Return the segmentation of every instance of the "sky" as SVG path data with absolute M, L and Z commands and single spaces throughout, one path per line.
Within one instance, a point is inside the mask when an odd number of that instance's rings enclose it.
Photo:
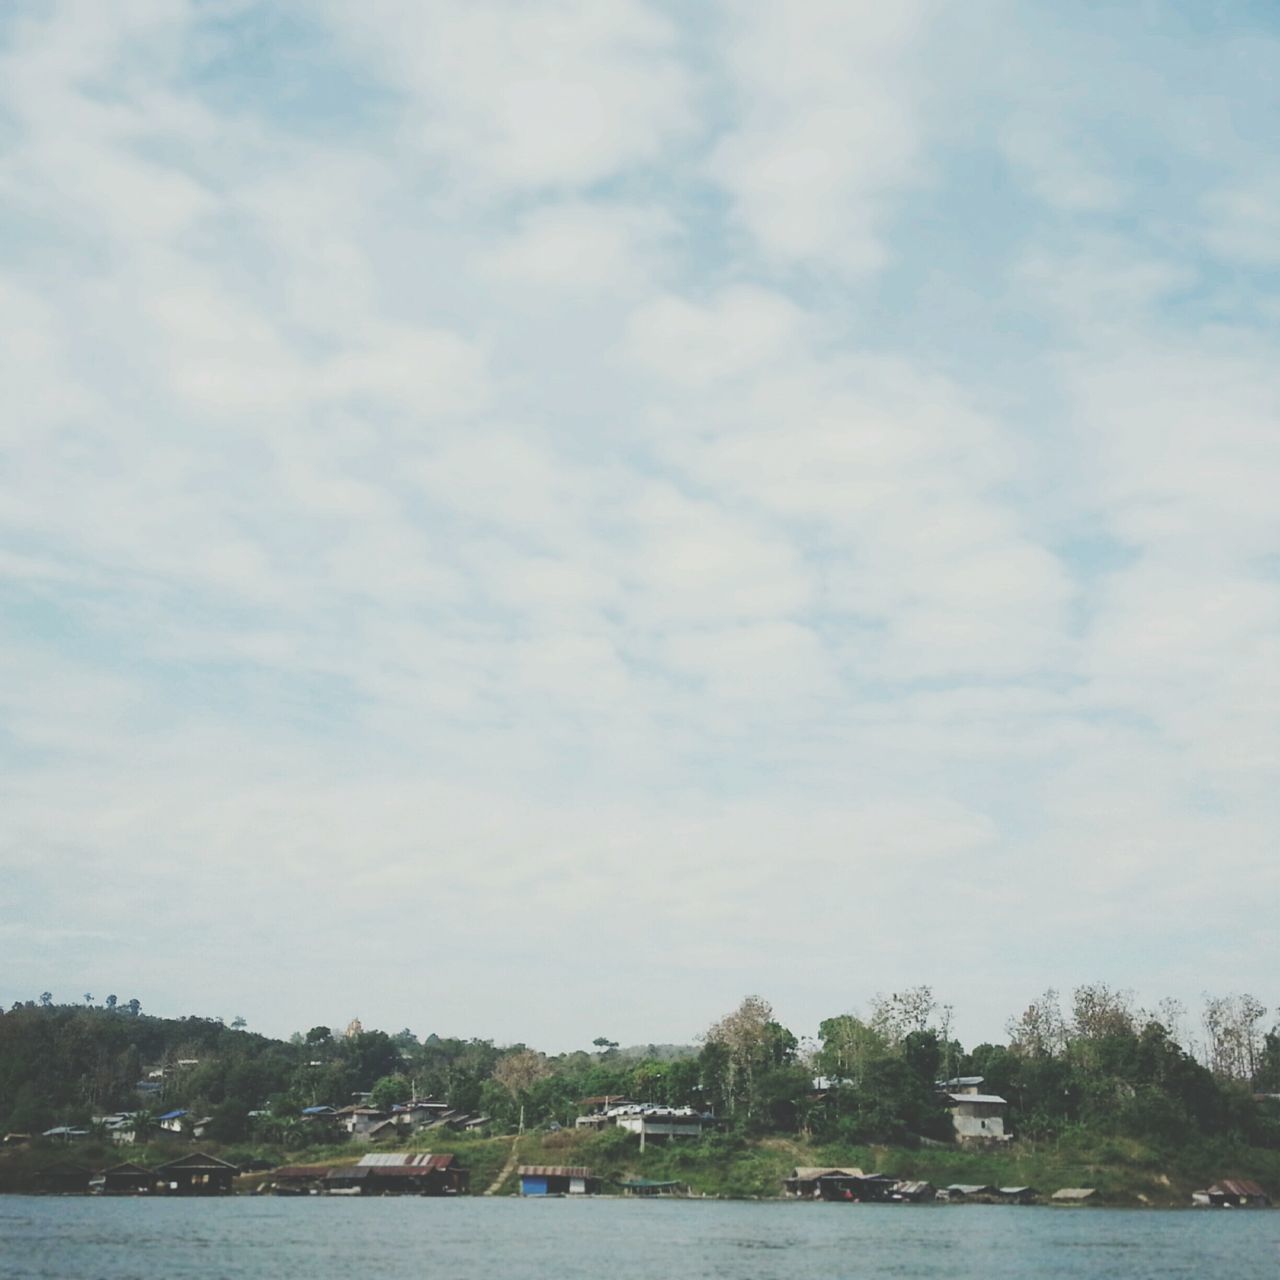
M 277 0 L 14 1 L 0 21 L 0 1000 L 138 997 L 150 1013 L 237 1016 L 270 1035 L 346 1022 L 570 1050 L 603 1035 L 627 1043 L 689 1041 L 752 992 L 798 1034 L 906 985 L 932 984 L 966 1043 L 993 1038 L 1038 992 L 1102 979 L 1147 1003 L 1248 989 L 1274 1007 L 1280 889 L 1280 155 L 1280 17 L 1272 3 L 746 0 Z

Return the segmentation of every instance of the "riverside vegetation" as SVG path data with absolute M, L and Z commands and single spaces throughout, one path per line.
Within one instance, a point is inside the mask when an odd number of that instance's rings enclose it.
M 1196 1052 L 1177 1034 L 1182 1012 L 1168 1003 L 1155 1012 L 1139 1009 L 1128 994 L 1094 983 L 1073 992 L 1065 1007 L 1050 991 L 1009 1021 L 1007 1042 L 965 1049 L 950 1033 L 950 1011 L 924 986 L 877 998 L 866 1015 L 842 1014 L 821 1022 L 816 1040 L 803 1044 L 774 1018 L 767 1001 L 752 996 L 706 1031 L 698 1046 L 623 1047 L 601 1035 L 589 1049 L 550 1057 L 526 1046 L 349 1028 L 341 1035 L 321 1025 L 284 1042 L 206 1017 L 160 1018 L 143 1013 L 137 1001 L 59 1005 L 49 993 L 0 1013 L 0 1132 L 32 1134 L 32 1143 L 0 1151 L 0 1188 L 30 1187 L 40 1168 L 72 1152 L 37 1135 L 56 1124 L 89 1128 L 73 1158 L 99 1166 L 128 1158 L 148 1165 L 190 1149 L 190 1138 L 158 1130 L 156 1116 L 178 1108 L 209 1120 L 199 1145 L 238 1163 L 354 1159 L 353 1147 L 301 1113 L 319 1102 L 339 1106 L 361 1091 L 378 1107 L 428 1095 L 491 1118 L 482 1134 L 425 1131 L 407 1147 L 455 1151 L 472 1170 L 472 1190 L 483 1191 L 505 1166 L 517 1141 L 520 1163 L 588 1164 L 604 1177 L 674 1179 L 707 1196 L 775 1196 L 794 1165 L 853 1165 L 931 1181 L 1039 1186 L 1091 1185 L 1114 1203 L 1186 1204 L 1190 1190 L 1227 1174 L 1280 1185 L 1280 1101 L 1280 1040 L 1280 1027 L 1265 1028 L 1266 1009 L 1250 995 L 1208 999 Z M 636 1139 L 615 1128 L 596 1133 L 573 1129 L 580 1098 L 609 1094 L 713 1112 L 722 1123 L 701 1141 L 638 1150 Z M 1007 1098 L 1014 1141 L 989 1148 L 957 1148 L 934 1082 L 956 1075 L 982 1075 L 987 1089 Z M 135 1112 L 137 1146 L 120 1148 L 93 1127 L 93 1117 L 116 1111 Z M 138 1084 L 150 1077 L 154 1096 L 139 1095 Z

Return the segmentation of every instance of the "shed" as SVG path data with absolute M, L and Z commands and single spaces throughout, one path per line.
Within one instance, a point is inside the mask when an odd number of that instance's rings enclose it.
M 1270 1200 L 1260 1184 L 1253 1180 L 1225 1178 L 1209 1187 L 1206 1193 L 1209 1204 L 1218 1207 L 1265 1207 L 1270 1204 Z
M 600 1190 L 601 1180 L 593 1174 L 588 1166 L 518 1166 L 522 1196 L 548 1196 L 555 1195 L 596 1194 Z
M 103 1194 L 144 1194 L 150 1192 L 156 1180 L 156 1175 L 153 1171 L 133 1162 L 124 1162 L 103 1171 Z
M 919 1203 L 933 1200 L 936 1196 L 936 1189 L 930 1182 L 918 1180 L 903 1180 L 895 1184 L 891 1195 L 892 1200 L 914 1203 Z
M 792 1176 L 784 1180 L 784 1186 L 788 1192 L 798 1197 L 817 1197 L 820 1193 L 819 1180 L 825 1177 L 840 1176 L 851 1178 L 860 1178 L 864 1176 L 862 1169 L 855 1167 L 817 1167 L 801 1166 L 794 1168 Z
M 279 1167 L 273 1170 L 271 1178 L 275 1195 L 296 1195 L 315 1194 L 325 1188 L 325 1180 L 331 1171 L 331 1166 L 323 1165 L 295 1165 Z
M 979 1203 L 994 1203 L 998 1197 L 997 1189 L 993 1185 L 987 1184 L 951 1184 L 945 1190 L 948 1201 Z
M 1094 1188 L 1063 1188 L 1054 1192 L 1051 1197 L 1051 1203 L 1072 1205 L 1079 1204 L 1085 1204 L 1098 1199 L 1098 1191 Z
M 663 1181 L 647 1179 L 634 1179 L 623 1181 L 619 1184 L 624 1195 L 643 1197 L 683 1195 L 687 1193 L 687 1184 L 675 1181 Z
M 1028 1186 L 1019 1186 L 1015 1187 L 1001 1187 L 996 1189 L 1001 1202 L 1013 1204 L 1027 1204 L 1034 1203 L 1039 1197 L 1039 1192 L 1036 1188 Z
M 364 1156 L 357 1165 L 337 1167 L 329 1171 L 326 1178 L 326 1190 L 343 1194 L 384 1195 L 448 1195 L 465 1193 L 469 1187 L 469 1170 L 462 1166 L 455 1155 L 450 1153 L 379 1153 Z
M 160 1190 L 169 1194 L 198 1195 L 230 1194 L 234 1179 L 238 1172 L 237 1166 L 212 1155 L 198 1151 L 156 1167 L 155 1173 L 160 1182 Z

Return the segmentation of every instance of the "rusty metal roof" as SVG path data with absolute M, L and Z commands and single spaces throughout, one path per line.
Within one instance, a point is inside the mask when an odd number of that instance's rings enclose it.
M 448 1168 L 455 1163 L 457 1157 L 451 1153 L 371 1153 L 361 1157 L 357 1166 L 384 1169 L 394 1167 L 412 1167 L 420 1169 Z
M 1255 1181 L 1243 1179 L 1222 1179 L 1209 1188 L 1210 1194 L 1221 1193 L 1237 1197 L 1252 1198 L 1260 1197 L 1265 1198 L 1266 1194 L 1260 1184 Z

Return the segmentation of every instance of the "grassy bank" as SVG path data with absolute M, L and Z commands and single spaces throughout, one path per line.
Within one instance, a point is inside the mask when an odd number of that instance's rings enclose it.
M 531 1132 L 519 1138 L 425 1133 L 403 1150 L 454 1152 L 471 1171 L 472 1194 L 483 1193 L 504 1168 L 515 1141 L 519 1164 L 587 1165 L 609 1185 L 631 1177 L 679 1181 L 697 1195 L 737 1198 L 771 1198 L 782 1194 L 782 1181 L 796 1165 L 851 1166 L 944 1185 L 959 1183 L 1034 1186 L 1046 1194 L 1065 1186 L 1096 1186 L 1107 1204 L 1187 1206 L 1192 1191 L 1228 1175 L 1256 1179 L 1275 1196 L 1280 1194 L 1280 1151 L 1216 1144 L 1162 1151 L 1138 1142 L 1085 1135 L 1044 1143 L 1018 1142 L 982 1150 L 941 1147 L 903 1148 L 813 1144 L 800 1139 L 773 1137 L 749 1140 L 717 1135 L 702 1141 L 639 1149 L 637 1139 L 614 1128 L 600 1133 L 567 1129 L 554 1132 Z M 40 1169 L 65 1159 L 97 1169 L 129 1159 L 151 1167 L 191 1151 L 190 1143 L 163 1141 L 132 1149 L 91 1142 L 70 1147 L 41 1147 L 0 1153 L 0 1191 L 34 1190 Z M 313 1147 L 287 1152 L 269 1145 L 199 1146 L 234 1162 L 266 1161 L 272 1164 L 350 1163 L 370 1148 L 353 1144 Z M 519 1192 L 514 1170 L 504 1178 L 499 1195 Z M 261 1179 L 245 1178 L 246 1190 Z

